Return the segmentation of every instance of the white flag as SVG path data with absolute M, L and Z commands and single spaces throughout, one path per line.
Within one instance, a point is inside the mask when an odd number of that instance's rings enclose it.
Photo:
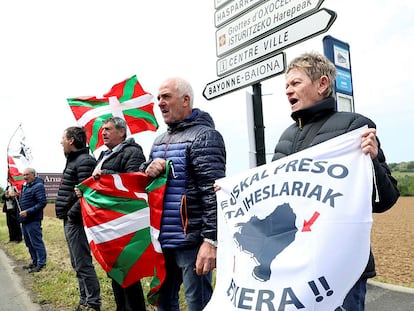
M 372 223 L 372 209 L 371 200 L 373 180 L 370 156 L 363 154 L 360 145 L 364 127 L 279 160 L 247 171 L 235 176 L 221 179 L 216 182 L 222 188 L 218 193 L 218 238 L 216 286 L 211 300 L 204 310 L 212 311 L 223 310 L 243 310 L 278 311 L 303 310 L 333 311 L 342 304 L 345 296 L 359 278 L 367 264 L 370 250 L 370 235 Z
M 24 182 L 22 175 L 24 169 L 30 166 L 32 161 L 32 157 L 31 148 L 27 145 L 25 136 L 21 123 L 12 136 L 10 140 L 7 148 L 8 162 L 8 182 L 15 187 L 20 191 L 22 186 Z

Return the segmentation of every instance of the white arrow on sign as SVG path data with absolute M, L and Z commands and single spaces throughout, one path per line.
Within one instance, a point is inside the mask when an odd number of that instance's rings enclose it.
M 318 9 L 324 0 L 292 0 L 288 1 L 268 1 L 256 7 L 232 21 L 216 31 L 216 48 L 217 56 L 222 56 L 227 53 L 254 39 L 271 31 L 277 31 L 280 26 L 288 22 Z
M 260 2 L 263 2 L 263 0 L 255 0 L 241 1 L 233 0 L 221 8 L 216 10 L 215 15 L 215 26 L 218 27 L 222 25 L 251 8 L 255 5 Z
M 285 71 L 286 63 L 286 58 L 284 53 L 280 53 L 256 64 L 207 84 L 203 92 L 203 96 L 208 100 L 212 99 L 231 92 L 267 79 L 282 73 Z
M 216 66 L 217 75 L 222 76 L 229 73 L 254 61 L 261 58 L 266 55 L 271 53 L 275 53 L 280 50 L 301 42 L 327 31 L 336 19 L 336 13 L 330 10 L 322 9 L 315 13 L 259 40 L 227 56 L 217 60 Z

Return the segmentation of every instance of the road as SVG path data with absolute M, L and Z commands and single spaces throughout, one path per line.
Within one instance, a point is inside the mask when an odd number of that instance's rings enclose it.
M 0 249 L 0 311 L 36 311 L 41 310 L 40 306 L 35 304 L 31 302 L 29 294 L 22 285 L 21 279 L 17 273 L 13 272 L 14 264 L 6 255 L 2 249 Z
M 376 282 L 370 281 L 367 288 L 366 305 L 366 311 L 414 311 L 414 288 L 409 288 L 403 287 L 387 284 Z

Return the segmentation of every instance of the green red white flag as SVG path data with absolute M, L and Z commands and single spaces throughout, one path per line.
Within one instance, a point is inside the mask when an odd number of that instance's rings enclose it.
M 103 145 L 103 141 L 100 128 L 103 120 L 113 116 L 120 117 L 124 119 L 129 127 L 127 135 L 135 134 L 146 130 L 157 131 L 158 125 L 153 110 L 155 99 L 153 95 L 145 91 L 140 84 L 135 75 L 113 86 L 110 91 L 101 98 L 93 96 L 88 96 L 73 98 L 68 98 L 67 100 L 76 120 L 79 125 L 85 127 L 90 148 L 93 152 Z
M 149 302 L 156 305 L 158 291 L 165 278 L 164 257 L 158 240 L 167 173 L 152 181 L 146 174 L 138 172 L 128 173 L 101 175 L 100 179 L 95 180 L 91 177 L 78 185 L 83 193 L 81 200 L 82 214 L 85 229 L 92 252 L 95 258 L 105 271 L 117 282 L 123 287 L 127 287 L 145 277 L 152 277 L 149 293 L 147 295 Z
M 19 171 L 19 170 L 13 158 L 13 157 L 8 155 L 8 183 L 13 186 L 17 188 L 17 189 L 20 194 L 24 181 L 22 171 Z

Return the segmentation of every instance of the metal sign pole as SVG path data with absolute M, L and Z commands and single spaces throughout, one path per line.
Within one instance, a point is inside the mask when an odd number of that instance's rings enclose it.
M 255 138 L 256 154 L 256 161 L 257 167 L 261 165 L 266 164 L 266 161 L 264 129 L 263 114 L 262 101 L 261 83 L 257 83 L 252 85 L 253 91 L 252 98 L 253 96 L 253 107 L 254 129 Z

